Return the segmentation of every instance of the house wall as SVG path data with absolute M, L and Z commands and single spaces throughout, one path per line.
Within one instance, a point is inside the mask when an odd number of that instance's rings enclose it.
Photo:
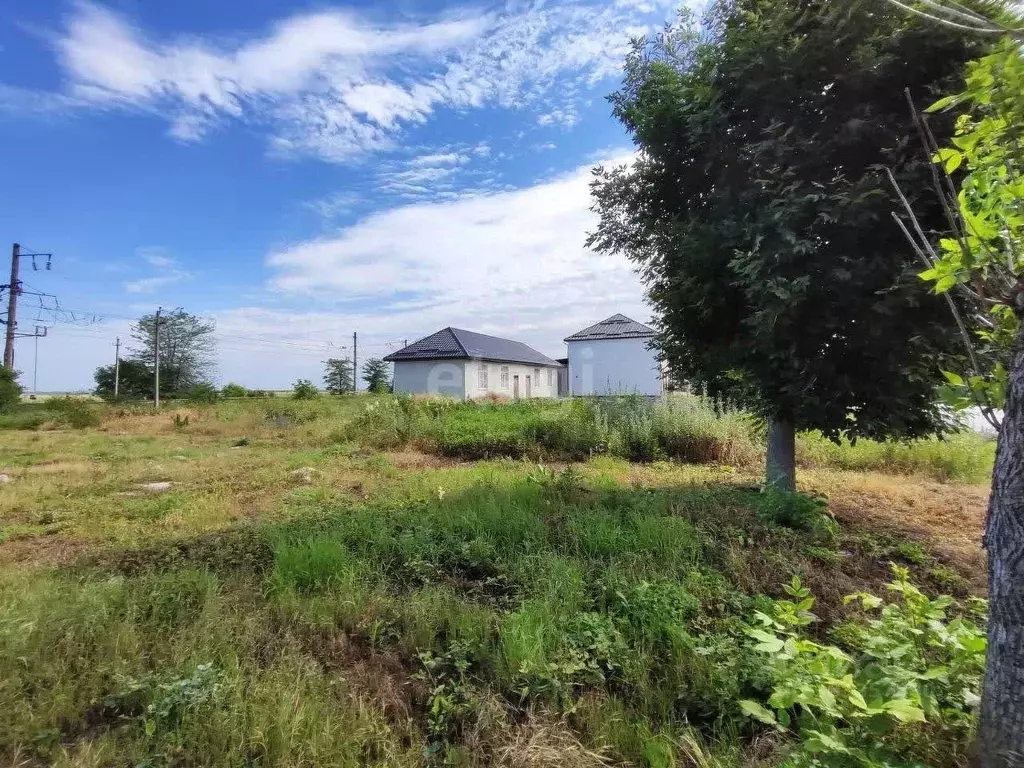
M 520 364 L 471 360 L 465 363 L 465 376 L 464 385 L 466 397 L 473 398 L 494 394 L 509 397 L 514 397 L 514 376 L 518 375 L 520 383 L 520 398 L 526 398 L 525 384 L 526 376 L 531 376 L 532 382 L 531 398 L 548 398 L 557 396 L 557 366 L 535 366 Z M 479 369 L 486 364 L 488 370 L 487 387 L 479 387 Z M 507 386 L 502 386 L 502 367 L 508 367 L 508 379 Z M 535 369 L 539 369 L 539 385 L 535 373 Z M 549 369 L 551 373 L 550 386 L 547 379 Z
M 660 395 L 662 390 L 659 364 L 655 350 L 646 348 L 650 339 L 645 338 L 582 340 L 568 342 L 569 378 L 570 395 L 600 395 L 637 394 L 651 396 Z
M 465 382 L 465 374 L 466 360 L 445 360 L 412 360 L 410 361 L 395 361 L 394 366 L 394 391 L 416 394 L 427 394 L 448 396 L 462 399 L 466 397 Z

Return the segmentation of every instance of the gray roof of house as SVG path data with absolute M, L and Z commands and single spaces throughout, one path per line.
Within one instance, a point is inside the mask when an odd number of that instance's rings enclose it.
M 448 327 L 415 342 L 385 357 L 384 361 L 390 361 L 472 358 L 503 362 L 511 362 L 550 366 L 558 366 L 557 362 L 521 342 L 482 334 L 462 329 Z
M 630 338 L 649 338 L 656 334 L 655 330 L 646 325 L 635 321 L 621 314 L 616 314 L 596 324 L 584 329 L 565 338 L 564 341 L 592 340 Z

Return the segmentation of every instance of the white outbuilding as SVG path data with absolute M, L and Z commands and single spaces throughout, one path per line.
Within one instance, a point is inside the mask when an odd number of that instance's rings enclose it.
M 644 396 L 659 396 L 662 392 L 661 368 L 656 350 L 651 347 L 656 331 L 619 313 L 567 337 L 569 395 L 619 395 L 636 394 Z

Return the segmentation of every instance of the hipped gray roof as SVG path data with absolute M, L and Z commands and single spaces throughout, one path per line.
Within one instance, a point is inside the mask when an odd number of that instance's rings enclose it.
M 656 334 L 655 330 L 641 323 L 635 321 L 621 314 L 616 314 L 604 320 L 569 336 L 563 340 L 567 342 L 572 341 L 629 338 L 647 338 L 652 337 Z
M 472 358 L 500 362 L 510 362 L 549 366 L 559 366 L 557 362 L 521 342 L 482 334 L 462 329 L 448 327 L 415 342 L 385 357 L 384 361 L 395 362 L 407 360 L 457 359 Z

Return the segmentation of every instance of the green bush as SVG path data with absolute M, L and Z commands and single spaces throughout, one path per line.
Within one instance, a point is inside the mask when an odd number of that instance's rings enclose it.
M 297 400 L 304 400 L 313 399 L 319 396 L 319 391 L 313 383 L 309 380 L 303 379 L 298 379 L 293 386 L 293 398 Z
M 851 594 L 846 601 L 856 601 L 869 616 L 862 624 L 846 625 L 844 633 L 853 646 L 849 651 L 808 640 L 804 629 L 816 620 L 811 611 L 815 600 L 797 578 L 783 588 L 792 599 L 774 601 L 769 612 L 756 612 L 754 624 L 747 631 L 770 672 L 771 688 L 767 701 L 744 700 L 739 703 L 745 714 L 797 738 L 786 763 L 803 766 L 884 768 L 913 764 L 945 765 L 962 763 L 973 738 L 974 716 L 983 675 L 986 643 L 984 628 L 971 620 L 982 616 L 984 601 L 977 600 L 965 609 L 948 596 L 929 599 L 908 581 L 908 570 L 893 565 L 894 581 L 887 586 L 897 599 L 890 604 L 868 593 Z
M 17 380 L 17 373 L 13 371 L 5 366 L 0 366 L 0 414 L 8 413 L 21 401 L 22 388 Z
M 223 385 L 220 393 L 223 398 L 237 398 L 250 396 L 250 391 L 245 387 L 234 382 Z
M 203 382 L 195 384 L 185 393 L 185 397 L 189 402 L 197 404 L 211 404 L 217 402 L 219 396 L 217 391 L 211 384 Z
M 43 407 L 51 416 L 51 421 L 57 424 L 79 429 L 98 426 L 101 420 L 98 408 L 83 399 L 70 396 L 55 398 L 50 398 L 43 403 Z

